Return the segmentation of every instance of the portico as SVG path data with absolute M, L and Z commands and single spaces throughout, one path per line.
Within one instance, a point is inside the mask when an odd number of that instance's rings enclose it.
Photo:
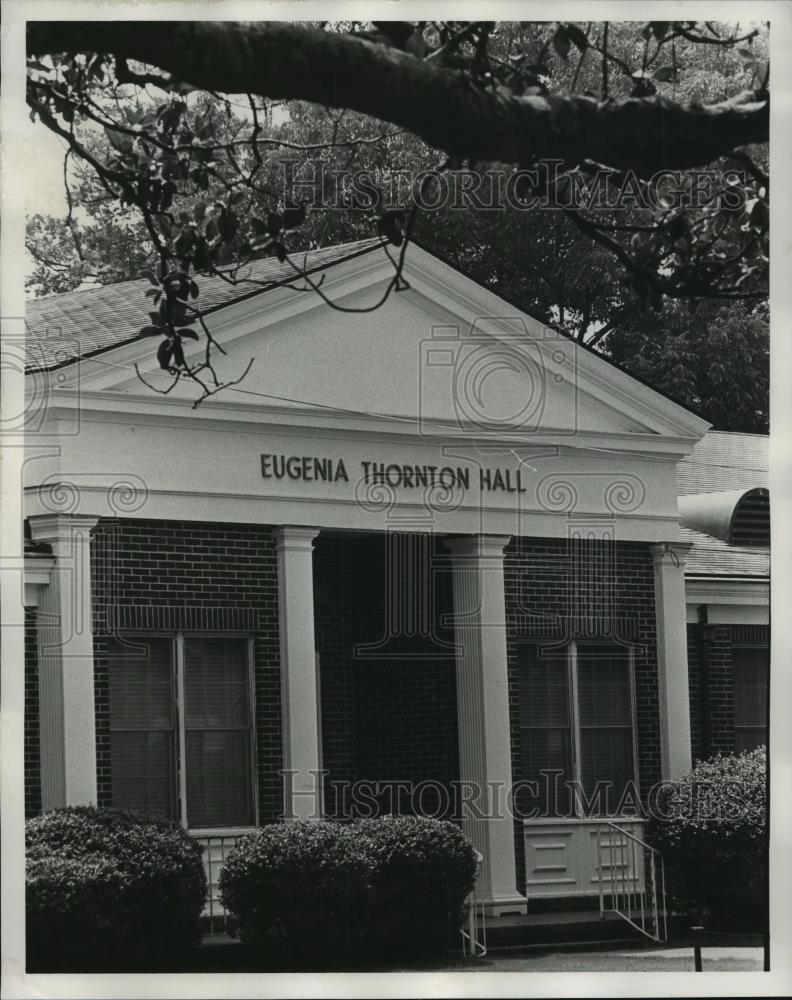
M 410 288 L 377 314 L 329 312 L 317 299 L 280 288 L 223 306 L 212 319 L 232 366 L 251 355 L 259 359 L 240 393 L 218 396 L 194 412 L 183 395 L 154 396 L 137 381 L 132 366 L 147 363 L 150 344 L 133 341 L 81 362 L 51 394 L 27 464 L 26 510 L 33 540 L 48 545 L 53 575 L 39 588 L 38 621 L 42 804 L 91 803 L 157 807 L 198 831 L 232 836 L 255 823 L 333 814 L 332 780 L 431 782 L 475 790 L 461 823 L 484 858 L 478 892 L 492 914 L 524 910 L 527 896 L 591 892 L 591 870 L 576 872 L 558 828 L 581 840 L 586 816 L 543 800 L 543 816 L 515 816 L 514 786 L 553 770 L 588 789 L 600 777 L 621 791 L 631 781 L 643 796 L 654 781 L 682 773 L 690 763 L 684 580 L 673 470 L 708 425 L 417 249 L 406 267 Z M 376 248 L 329 267 L 327 291 L 348 305 L 361 304 L 388 279 L 387 262 Z M 225 801 L 228 821 L 203 803 Z

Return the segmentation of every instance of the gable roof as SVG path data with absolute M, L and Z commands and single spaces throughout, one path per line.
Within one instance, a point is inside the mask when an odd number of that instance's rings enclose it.
M 677 480 L 681 519 L 680 534 L 682 539 L 694 543 L 685 563 L 688 575 L 768 577 L 770 568 L 770 546 L 742 546 L 730 544 L 726 539 L 720 523 L 726 510 L 730 522 L 735 506 L 750 490 L 766 490 L 769 480 L 768 435 L 710 431 L 695 445 L 691 454 L 677 464 Z M 710 531 L 701 530 L 709 524 Z
M 533 356 L 537 354 L 541 368 L 552 372 L 560 390 L 552 394 L 567 420 L 552 426 L 567 436 L 569 419 L 577 425 L 578 397 L 586 402 L 594 419 L 594 434 L 634 432 L 633 450 L 642 448 L 641 435 L 655 435 L 666 451 L 687 451 L 706 430 L 707 421 L 660 390 L 640 391 L 641 380 L 561 329 L 556 330 L 417 243 L 404 263 L 413 307 L 428 308 L 470 327 L 472 345 L 482 335 L 517 356 L 530 381 L 531 400 L 536 395 Z M 146 313 L 145 292 L 152 288 L 146 279 L 51 296 L 29 302 L 26 324 L 28 333 L 27 370 L 35 373 L 67 366 L 82 358 L 113 369 L 113 374 L 91 364 L 77 374 L 84 392 L 128 392 L 115 370 L 127 369 L 134 375 L 140 359 L 152 360 L 150 343 L 138 335 Z M 319 295 L 289 295 L 288 288 L 302 289 L 292 263 L 267 259 L 251 263 L 248 280 L 233 285 L 219 276 L 202 278 L 200 303 L 215 332 L 224 331 L 224 355 L 230 357 L 248 337 L 299 314 L 306 315 L 322 304 Z M 335 291 L 351 294 L 393 277 L 392 261 L 381 251 L 387 242 L 378 237 L 307 252 L 303 257 L 305 272 L 324 275 L 334 268 L 330 281 Z M 322 381 L 322 390 L 310 406 L 336 410 L 340 406 Z M 258 391 L 269 400 L 287 398 L 269 384 Z M 553 349 L 554 336 L 571 343 L 572 351 Z M 379 399 L 368 416 L 383 420 Z M 551 420 L 550 408 L 542 401 L 542 419 Z M 388 347 L 404 328 L 397 326 L 392 329 Z M 112 361 L 97 356 L 118 349 Z M 460 423 L 455 403 L 452 422 Z M 401 409 L 388 409 L 388 414 L 401 415 Z M 366 406 L 354 408 L 365 418 Z M 602 427 L 612 417 L 618 423 Z M 345 330 L 353 340 L 355 330 Z M 299 400 L 306 400 L 301 386 Z M 504 304 L 514 309 L 503 313 Z M 429 419 L 423 410 L 419 419 Z M 366 308 L 349 312 L 371 312 Z M 511 429 L 522 434 L 522 426 Z
M 30 300 L 26 306 L 26 373 L 52 370 L 137 340 L 146 310 L 144 294 L 151 286 L 146 278 L 58 294 Z M 246 277 L 232 284 L 218 276 L 206 276 L 201 279 L 200 303 L 205 315 L 272 289 L 297 277 L 291 264 L 271 258 L 254 261 L 242 272 Z M 326 247 L 304 252 L 301 263 L 304 273 L 311 274 L 373 251 L 388 244 L 378 236 L 353 242 Z M 543 325 L 572 340 L 580 348 L 694 415 L 706 420 L 704 415 L 638 376 L 590 346 L 572 337 L 561 327 L 541 320 Z M 522 313 L 530 315 L 523 307 L 467 274 L 443 255 L 412 238 L 414 245 L 460 274 L 472 283 L 490 292 Z
M 57 294 L 31 300 L 26 305 L 26 372 L 52 370 L 136 340 L 146 313 L 145 291 L 153 286 L 144 278 L 99 287 Z M 245 276 L 232 283 L 219 276 L 202 277 L 200 289 L 200 303 L 205 315 L 298 278 L 292 265 L 273 257 L 254 261 L 239 272 Z M 318 249 L 298 255 L 304 272 L 310 274 L 373 251 L 383 245 L 383 239 L 377 237 Z

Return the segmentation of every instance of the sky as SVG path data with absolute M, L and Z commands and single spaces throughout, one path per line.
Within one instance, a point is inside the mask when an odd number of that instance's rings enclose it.
M 63 162 L 66 144 L 39 122 L 31 122 L 28 116 L 22 138 L 25 173 L 26 215 L 41 214 L 57 216 L 63 216 L 67 209 L 63 181 Z

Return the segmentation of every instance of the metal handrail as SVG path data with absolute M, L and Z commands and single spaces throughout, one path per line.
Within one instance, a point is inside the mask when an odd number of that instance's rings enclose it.
M 474 849 L 474 854 L 476 861 L 476 871 L 473 888 L 467 899 L 468 906 L 467 927 L 460 928 L 463 955 L 468 955 L 472 957 L 481 957 L 487 954 L 486 931 L 486 917 L 483 905 L 477 898 L 476 889 L 483 856 L 480 852 Z M 479 937 L 479 925 L 481 929 L 481 937 Z
M 610 912 L 616 913 L 647 937 L 658 942 L 667 941 L 667 915 L 665 901 L 665 876 L 663 860 L 658 850 L 616 823 L 606 822 L 597 829 L 597 848 L 600 915 Z M 611 906 L 605 904 L 606 880 L 610 887 L 607 891 L 611 898 Z M 604 846 L 609 853 L 610 863 L 606 866 L 603 860 Z M 603 832 L 609 836 L 607 845 L 603 845 Z M 617 843 L 613 842 L 613 833 L 618 835 Z M 618 866 L 614 861 L 618 851 Z

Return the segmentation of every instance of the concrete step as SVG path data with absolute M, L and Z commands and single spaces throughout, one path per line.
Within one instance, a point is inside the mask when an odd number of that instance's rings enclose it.
M 636 930 L 624 919 L 614 914 L 600 915 L 598 911 L 585 910 L 581 911 L 562 910 L 487 918 L 486 924 L 486 939 L 489 952 L 530 947 L 553 947 L 569 945 L 595 945 L 599 943 L 630 942 L 642 943 L 647 941 L 646 937 Z

